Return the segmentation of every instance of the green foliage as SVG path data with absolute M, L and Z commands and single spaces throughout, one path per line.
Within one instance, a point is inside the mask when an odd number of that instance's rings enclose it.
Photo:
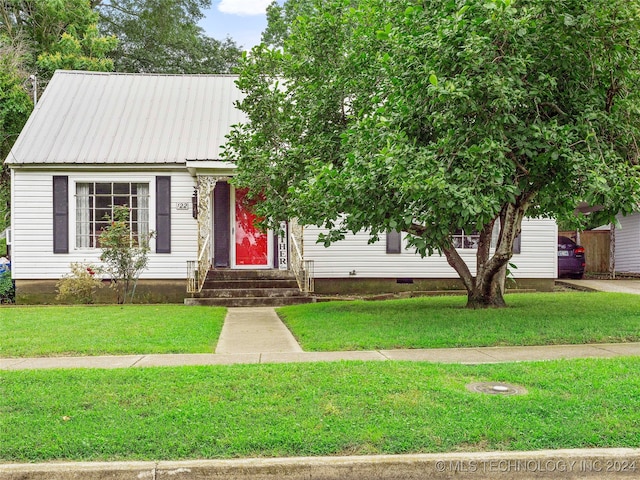
M 101 35 L 97 30 L 98 16 L 93 9 L 92 3 L 86 0 L 13 0 L 0 3 L 0 15 L 3 19 L 2 31 L 9 39 L 23 38 L 29 45 L 29 58 L 26 65 L 31 73 L 37 73 L 43 87 L 57 68 L 70 68 L 88 70 L 110 71 L 113 65 L 106 59 L 106 55 L 113 49 L 116 43 L 115 38 Z
M 13 303 L 15 300 L 15 287 L 12 278 L 11 272 L 7 270 L 0 274 L 0 303 Z
M 78 263 L 72 263 L 70 267 L 70 273 L 61 278 L 56 285 L 58 292 L 56 299 L 63 302 L 82 304 L 90 304 L 94 303 L 94 297 L 97 290 L 102 287 L 102 281 L 99 275 L 100 271 L 99 267 L 90 264 Z
M 33 108 L 31 100 L 32 86 L 28 79 L 31 74 L 37 74 L 39 89 L 44 88 L 56 69 L 67 69 L 108 71 L 113 69 L 112 61 L 106 58 L 106 54 L 116 45 L 116 38 L 102 36 L 97 29 L 98 18 L 88 0 L 8 0 L 0 3 L 0 160 L 4 161 Z M 3 164 L 0 179 L 0 230 L 4 228 L 10 209 L 10 172 Z
M 307 13 L 313 12 L 313 2 L 306 0 L 287 0 L 282 5 L 274 0 L 267 8 L 266 14 L 267 16 L 267 26 L 261 37 L 262 42 L 271 47 L 275 47 L 279 48 L 283 47 L 284 42 L 291 32 L 290 28 L 298 16 Z
M 96 3 L 100 16 L 101 30 L 117 37 L 120 43 L 111 56 L 114 60 L 116 70 L 122 72 L 137 72 L 183 74 L 212 73 L 228 73 L 238 62 L 241 55 L 240 50 L 232 39 L 217 40 L 206 36 L 197 22 L 203 18 L 202 9 L 211 7 L 211 0 L 110 0 Z
M 100 259 L 105 265 L 104 270 L 111 280 L 111 286 L 116 291 L 117 303 L 121 304 L 133 301 L 137 282 L 141 273 L 146 269 L 148 264 L 149 238 L 133 234 L 129 225 L 129 208 L 125 206 L 115 206 L 113 218 L 109 219 L 111 223 L 100 233 L 99 242 L 102 251 Z
M 52 48 L 50 52 L 39 54 L 37 64 L 42 71 L 54 73 L 56 69 L 103 71 L 112 71 L 114 67 L 113 60 L 106 58 L 107 54 L 116 47 L 118 42 L 115 36 L 100 36 L 96 25 L 90 25 L 79 39 L 75 29 L 70 27 L 68 32 L 63 33 L 60 39 Z
M 0 232 L 8 226 L 10 207 L 10 173 L 8 168 L 4 165 L 4 161 L 27 119 L 33 107 L 32 103 L 23 86 L 27 78 L 24 68 L 26 50 L 21 42 L 13 42 L 0 32 L 0 160 L 2 164 L 0 168 Z
M 255 209 L 274 228 L 281 219 L 296 217 L 304 224 L 325 226 L 329 231 L 321 240 L 327 245 L 351 231 L 368 230 L 374 240 L 389 229 L 410 232 L 410 242 L 423 256 L 442 251 L 460 275 L 471 299 L 493 299 L 525 215 L 583 221 L 572 214 L 579 200 L 602 206 L 601 221 L 637 208 L 640 201 L 639 141 L 640 137 L 640 37 L 640 4 L 623 0 L 518 0 L 470 0 L 466 2 L 361 0 L 296 0 L 298 16 L 279 12 L 273 14 L 274 28 L 282 33 L 282 19 L 288 19 L 280 50 L 259 46 L 243 59 L 238 84 L 247 97 L 238 105 L 247 115 L 247 122 L 230 133 L 226 156 L 238 164 L 236 183 L 267 199 Z M 451 234 L 460 229 L 479 232 L 488 239 L 494 223 L 500 226 L 499 241 L 494 253 L 479 247 L 474 275 L 452 246 Z

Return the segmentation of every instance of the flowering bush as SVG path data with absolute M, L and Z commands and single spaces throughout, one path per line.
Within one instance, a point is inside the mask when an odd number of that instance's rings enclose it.
M 63 302 L 86 304 L 90 304 L 94 302 L 94 297 L 97 289 L 102 288 L 102 281 L 100 275 L 101 269 L 93 265 L 80 263 L 71 263 L 71 272 L 60 279 L 56 285 L 58 292 L 56 299 Z

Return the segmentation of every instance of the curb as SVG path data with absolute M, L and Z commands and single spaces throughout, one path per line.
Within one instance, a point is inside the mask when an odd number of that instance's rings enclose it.
M 493 479 L 525 480 L 540 479 L 599 479 L 640 478 L 640 449 L 614 448 L 610 449 L 549 450 L 525 452 L 487 452 L 345 457 L 316 457 L 155 462 L 91 462 L 0 465 L 0 480 L 162 480 L 202 480 L 207 479 L 250 480 L 353 480 L 366 478 L 375 480 L 448 479 L 488 480 Z

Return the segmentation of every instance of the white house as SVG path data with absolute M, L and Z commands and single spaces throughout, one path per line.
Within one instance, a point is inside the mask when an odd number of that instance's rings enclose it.
M 457 285 L 457 275 L 442 256 L 422 258 L 401 246 L 397 234 L 369 246 L 367 234 L 358 234 L 326 249 L 315 242 L 318 229 L 287 226 L 291 234 L 284 238 L 258 232 L 252 225 L 252 218 L 241 201 L 243 194 L 228 183 L 236 166 L 221 160 L 221 148 L 232 125 L 243 121 L 243 115 L 233 105 L 242 96 L 235 86 L 234 75 L 153 75 L 58 71 L 53 77 L 6 160 L 12 174 L 12 265 L 19 303 L 51 301 L 55 293 L 55 283 L 70 270 L 71 262 L 99 262 L 98 235 L 114 205 L 125 204 L 132 208 L 131 227 L 137 233 L 156 232 L 151 244 L 149 268 L 141 276 L 140 299 L 154 301 L 181 301 L 189 290 L 198 290 L 205 277 L 194 272 L 298 269 L 304 265 L 313 270 L 316 292 L 329 293 L 339 291 L 429 289 Z M 547 219 L 526 219 L 523 224 L 520 248 L 513 261 L 519 286 L 550 290 L 556 275 L 556 223 Z M 472 243 L 460 237 L 461 254 L 472 266 L 476 258 Z
M 640 213 L 634 213 L 627 216 L 617 215 L 617 225 L 615 231 L 615 272 L 626 273 L 640 274 Z

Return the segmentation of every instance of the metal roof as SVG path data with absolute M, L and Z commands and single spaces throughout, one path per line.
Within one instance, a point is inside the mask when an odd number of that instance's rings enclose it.
M 188 160 L 219 160 L 221 147 L 232 125 L 244 121 L 245 117 L 233 104 L 243 96 L 235 85 L 236 75 L 168 75 L 57 71 L 54 75 L 7 158 L 6 163 L 14 165 L 86 164 L 93 165 L 142 164 L 183 164 Z

